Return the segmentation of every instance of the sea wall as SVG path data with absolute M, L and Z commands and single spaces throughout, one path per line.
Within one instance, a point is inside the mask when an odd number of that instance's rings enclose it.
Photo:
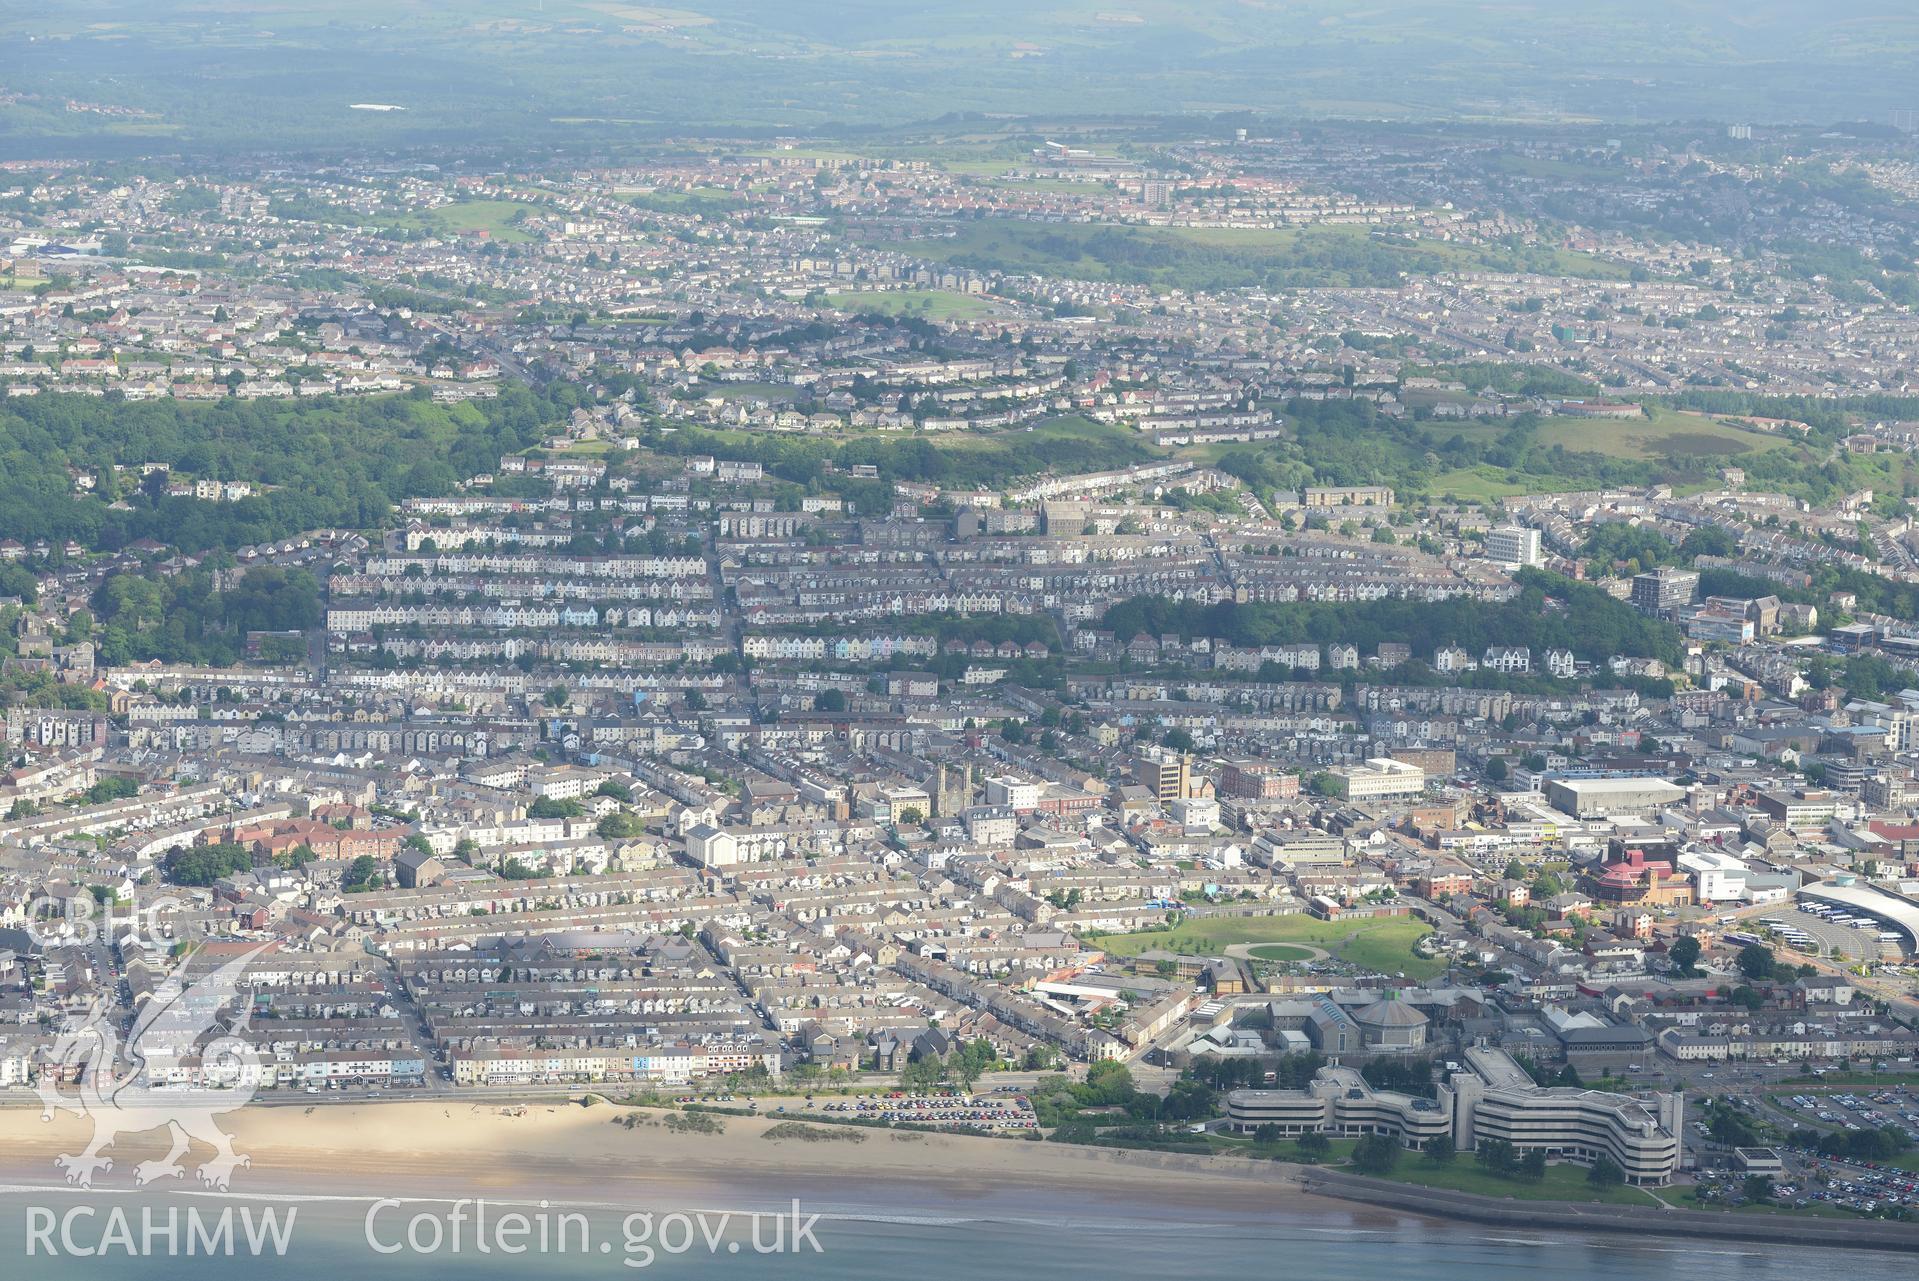
M 1737 1241 L 1919 1252 L 1919 1225 L 1869 1220 L 1834 1220 L 1802 1215 L 1697 1211 L 1628 1206 L 1506 1200 L 1364 1177 L 1333 1170 L 1309 1169 L 1302 1176 L 1303 1189 L 1319 1195 L 1449 1219 L 1522 1229 L 1614 1233 L 1648 1236 L 1707 1237 Z

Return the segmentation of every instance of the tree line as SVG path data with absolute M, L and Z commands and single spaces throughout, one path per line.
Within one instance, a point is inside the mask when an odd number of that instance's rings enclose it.
M 538 443 L 547 424 L 564 417 L 578 402 L 577 390 L 562 384 L 542 392 L 506 385 L 495 399 L 440 405 L 423 391 L 393 396 L 354 398 L 329 396 L 283 402 L 224 400 L 206 405 L 55 394 L 11 399 L 0 405 L 0 535 L 28 543 L 76 541 L 91 550 L 113 551 L 145 538 L 191 552 L 271 541 L 320 527 L 375 528 L 387 523 L 392 507 L 405 498 L 449 494 L 460 479 L 494 469 L 500 456 Z M 252 483 L 263 491 L 231 503 L 168 496 L 168 480 L 173 474 Z M 93 478 L 94 494 L 77 493 L 73 473 Z M 149 463 L 161 469 L 144 476 L 138 470 Z
M 1535 570 L 1520 571 L 1521 592 L 1510 602 L 1493 603 L 1456 598 L 1435 602 L 1400 597 L 1361 602 L 1220 603 L 1208 605 L 1159 597 L 1134 597 L 1108 609 L 1102 624 L 1123 642 L 1140 635 L 1176 634 L 1187 640 L 1208 637 L 1246 648 L 1299 643 L 1350 643 L 1371 654 L 1383 642 L 1401 642 L 1423 656 L 1445 646 L 1456 646 L 1476 657 L 1489 645 L 1526 646 L 1538 652 L 1566 648 L 1585 661 L 1602 662 L 1614 656 L 1646 657 L 1677 665 L 1681 654 L 1679 636 L 1671 626 L 1641 614 L 1593 586 Z

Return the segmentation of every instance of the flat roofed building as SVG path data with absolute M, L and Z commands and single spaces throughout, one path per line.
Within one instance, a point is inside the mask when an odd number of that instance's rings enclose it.
M 1372 1089 L 1355 1069 L 1338 1065 L 1322 1067 L 1304 1090 L 1241 1089 L 1227 1093 L 1227 1124 L 1241 1134 L 1273 1126 L 1286 1138 L 1315 1132 L 1350 1137 L 1384 1134 L 1415 1150 L 1446 1138 L 1465 1151 L 1491 1139 L 1511 1143 L 1517 1152 L 1542 1151 L 1550 1158 L 1590 1166 L 1605 1158 L 1615 1161 L 1635 1186 L 1668 1184 L 1679 1169 L 1684 1097 L 1677 1093 L 1622 1094 L 1565 1087 L 1542 1087 L 1505 1052 L 1476 1046 L 1466 1052 L 1467 1066 L 1437 1087 L 1435 1099 Z
M 1262 800 L 1284 799 L 1297 796 L 1299 792 L 1299 777 L 1276 763 L 1250 758 L 1231 758 L 1222 765 L 1218 790 L 1227 797 Z
M 1744 861 L 1724 851 L 1702 849 L 1681 854 L 1676 862 L 1679 870 L 1693 877 L 1699 901 L 1703 903 L 1744 900 L 1748 894 L 1748 881 L 1751 871 Z
M 1830 791 L 1801 788 L 1788 791 L 1769 791 L 1761 793 L 1757 799 L 1759 809 L 1769 817 L 1795 829 L 1813 828 L 1821 826 L 1833 818 L 1837 810 L 1837 797 Z
M 1500 564 L 1518 567 L 1535 567 L 1542 563 L 1540 537 L 1539 530 L 1518 526 L 1503 526 L 1489 531 L 1485 540 L 1485 551 L 1487 558 Z
M 1636 1185 L 1668 1184 L 1679 1168 L 1684 1095 L 1664 1092 L 1637 1096 L 1571 1087 L 1540 1087 L 1508 1054 L 1494 1049 L 1475 1047 L 1466 1051 L 1468 1071 L 1455 1074 L 1450 1085 L 1457 1095 L 1456 1143 L 1462 1150 L 1476 1150 L 1480 1143 L 1495 1140 L 1509 1142 L 1518 1153 L 1541 1150 L 1550 1158 L 1589 1166 L 1609 1157 L 1625 1172 L 1626 1182 Z
M 1338 769 L 1330 772 L 1340 796 L 1353 801 L 1410 797 L 1423 793 L 1426 782 L 1425 771 L 1418 766 L 1402 761 L 1382 757 L 1368 759 L 1362 765 Z
M 1453 1134 L 1452 1096 L 1428 1099 L 1398 1092 L 1374 1090 L 1354 1068 L 1330 1066 L 1321 1069 L 1304 1090 L 1241 1089 L 1228 1092 L 1228 1124 L 1241 1133 L 1251 1133 L 1267 1125 L 1275 1125 L 1286 1138 L 1315 1132 L 1351 1137 L 1385 1135 L 1414 1150 Z
M 1009 775 L 989 777 L 985 782 L 986 804 L 1006 807 L 1016 812 L 1027 812 L 1036 808 L 1039 802 L 1040 790 L 1038 784 Z
M 1321 508 L 1359 506 L 1390 506 L 1394 504 L 1395 492 L 1388 486 L 1352 486 L 1348 487 L 1311 487 L 1304 490 L 1303 505 L 1308 508 Z
M 1683 800 L 1685 790 L 1666 780 L 1650 777 L 1600 779 L 1552 779 L 1546 783 L 1546 799 L 1556 809 L 1581 819 L 1627 816 L 1646 817 Z
M 1151 791 L 1158 802 L 1165 806 L 1187 795 L 1191 782 L 1190 759 L 1181 753 L 1152 749 L 1134 760 L 1133 773 L 1136 780 Z
M 1636 575 L 1631 581 L 1630 596 L 1631 604 L 1647 613 L 1664 616 L 1691 602 L 1697 590 L 1700 579 L 1700 573 L 1667 566 Z

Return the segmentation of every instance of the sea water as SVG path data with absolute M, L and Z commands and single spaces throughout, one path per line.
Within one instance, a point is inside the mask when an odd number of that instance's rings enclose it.
M 1445 1224 L 1368 1208 L 1283 1200 L 1272 1211 L 1177 1208 L 1151 1201 L 1087 1200 L 1063 1191 L 1047 1197 L 975 1195 L 959 1207 L 907 1203 L 884 1192 L 790 1206 L 763 1197 L 732 1209 L 501 1201 L 480 1207 L 451 1200 L 127 1192 L 15 1186 L 0 1192 L 0 1275 L 19 1281 L 194 1278 L 198 1281 L 342 1281 L 347 1278 L 555 1279 L 658 1275 L 724 1279 L 977 1281 L 985 1277 L 1270 1278 L 1309 1281 L 1536 1281 L 1543 1272 L 1558 1281 L 1803 1281 L 1806 1277 L 1844 1275 L 1850 1281 L 1905 1281 L 1915 1275 L 1911 1255 L 1605 1234 L 1586 1236 Z M 525 1218 L 525 1232 L 500 1233 L 504 1215 Z M 559 1214 L 571 1215 L 557 1241 L 550 1229 Z

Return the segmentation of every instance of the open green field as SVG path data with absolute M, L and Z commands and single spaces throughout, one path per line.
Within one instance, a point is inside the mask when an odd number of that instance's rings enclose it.
M 1731 456 L 1788 447 L 1791 443 L 1783 437 L 1723 424 L 1705 416 L 1657 407 L 1651 417 L 1632 420 L 1597 420 L 1555 417 L 1544 420 L 1537 435 L 1541 444 L 1562 446 L 1569 451 L 1592 453 L 1624 459 L 1694 458 L 1718 455 Z
M 1088 182 L 1049 178 L 998 178 L 991 183 L 995 187 L 1011 191 L 1024 191 L 1039 194 L 1102 196 L 1109 195 L 1109 186 L 1105 181 Z
M 1391 286 L 1406 276 L 1461 270 L 1490 270 L 1601 278 L 1624 278 L 1626 268 L 1591 255 L 1535 246 L 1469 245 L 1374 232 L 1364 227 L 1338 225 L 1272 229 L 1151 227 L 1125 225 L 1049 224 L 1007 219 L 966 223 L 951 237 L 889 243 L 886 247 L 919 257 L 973 268 L 1184 289 L 1281 288 L 1324 286 Z
M 699 187 L 689 190 L 664 190 L 636 193 L 628 197 L 628 203 L 637 208 L 658 212 L 696 214 L 719 216 L 744 208 L 746 202 L 732 191 L 714 187 Z
M 1617 159 L 1608 165 L 1580 161 L 1530 156 L 1514 153 L 1502 153 L 1491 161 L 1492 166 L 1505 172 L 1539 178 L 1556 178 L 1599 184 L 1617 181 L 1624 168 Z
M 1449 495 L 1461 501 L 1489 502 L 1521 494 L 1566 492 L 1595 487 L 1592 481 L 1514 472 L 1483 464 L 1472 467 L 1455 469 L 1435 474 L 1427 487 L 1434 498 L 1442 498 Z
M 1412 955 L 1413 944 L 1432 929 L 1423 922 L 1405 917 L 1328 922 L 1302 913 L 1288 916 L 1196 918 L 1167 929 L 1100 938 L 1097 944 L 1113 955 L 1133 957 L 1147 950 L 1164 950 L 1186 954 L 1221 955 L 1232 944 L 1310 944 L 1323 948 L 1340 960 L 1384 974 L 1402 974 L 1419 981 L 1444 971 L 1443 963 Z
M 833 308 L 857 314 L 875 314 L 895 316 L 914 316 L 931 320 L 968 320 L 990 315 L 997 309 L 991 301 L 981 296 L 942 290 L 905 290 L 895 291 L 828 294 L 826 301 Z
M 620 193 L 644 199 L 650 204 L 663 206 L 697 204 L 712 201 L 733 201 L 737 198 L 731 189 L 709 186 L 697 186 L 686 190 L 664 189 L 649 191 L 635 191 L 629 188 Z
M 493 240 L 505 243 L 517 243 L 531 240 L 531 235 L 517 225 L 517 221 L 527 215 L 538 212 L 538 207 L 523 202 L 503 200 L 470 200 L 408 215 L 393 224 L 404 229 L 427 231 L 444 236 L 483 233 Z
M 1099 422 L 1077 414 L 1067 414 L 1028 426 L 981 431 L 954 431 L 933 433 L 928 437 L 938 448 L 961 451 L 1006 448 L 1021 449 L 1052 442 L 1077 442 L 1106 447 L 1136 446 L 1153 453 L 1145 438 L 1138 432 L 1124 426 Z
M 1807 1075 L 1787 1077 L 1781 1083 L 1782 1088 L 1769 1091 L 1773 1095 L 1799 1093 L 1814 1094 L 1831 1091 L 1842 1087 L 1861 1086 L 1880 1088 L 1919 1087 L 1919 1072 L 1846 1072 L 1832 1071 L 1819 1076 Z
M 1205 1140 L 1218 1154 L 1331 1166 L 1349 1163 L 1358 1140 L 1349 1138 L 1330 1138 L 1328 1151 L 1316 1162 L 1293 1141 L 1287 1140 L 1276 1143 L 1258 1143 L 1247 1137 L 1209 1132 Z
M 1548 1164 L 1544 1178 L 1537 1182 L 1494 1175 L 1480 1168 L 1467 1153 L 1445 1166 L 1435 1165 L 1415 1155 L 1405 1154 L 1391 1174 L 1383 1176 L 1393 1181 L 1502 1199 L 1653 1206 L 1661 1203 L 1652 1193 L 1629 1187 L 1596 1188 L 1587 1182 L 1586 1168 L 1567 1164 Z
M 1444 420 L 1420 423 L 1417 428 L 1424 439 L 1434 445 L 1442 445 L 1456 437 L 1478 444 L 1492 444 L 1509 430 L 1509 424 L 1498 420 Z
M 702 395 L 716 395 L 726 399 L 793 400 L 797 394 L 797 390 L 792 384 L 755 381 L 742 382 L 714 382 L 703 385 L 700 389 Z
M 1173 448 L 1172 452 L 1175 457 L 1207 467 L 1216 466 L 1221 458 L 1234 451 L 1242 451 L 1248 449 L 1246 442 L 1222 441 L 1180 446 Z M 1269 442 L 1259 442 L 1263 445 Z

